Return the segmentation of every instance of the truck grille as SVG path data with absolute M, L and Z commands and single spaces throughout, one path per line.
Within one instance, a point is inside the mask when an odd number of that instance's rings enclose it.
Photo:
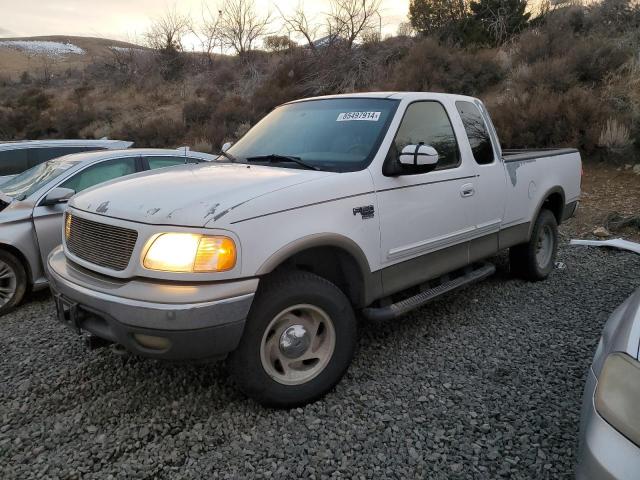
M 67 213 L 65 220 L 65 239 L 68 250 L 77 257 L 93 264 L 118 271 L 124 270 L 128 265 L 139 234 L 134 230 L 101 223 L 77 217 Z

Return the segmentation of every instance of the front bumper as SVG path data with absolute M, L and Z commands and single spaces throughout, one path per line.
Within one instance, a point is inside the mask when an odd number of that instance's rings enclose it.
M 595 409 L 594 398 L 597 382 L 594 371 L 590 367 L 583 398 L 580 426 L 580 443 L 576 476 L 578 480 L 597 479 L 607 479 L 628 480 L 637 479 L 640 471 L 640 448 L 635 445 L 619 433 L 602 418 Z
M 252 279 L 229 282 L 176 284 L 167 282 L 138 279 L 123 281 L 93 273 L 70 262 L 59 247 L 50 254 L 47 264 L 47 273 L 59 312 L 67 306 L 70 310 L 58 316 L 79 332 L 85 331 L 100 338 L 120 344 L 133 353 L 149 357 L 173 360 L 197 360 L 222 357 L 236 348 L 241 338 L 245 323 L 258 283 L 258 279 Z

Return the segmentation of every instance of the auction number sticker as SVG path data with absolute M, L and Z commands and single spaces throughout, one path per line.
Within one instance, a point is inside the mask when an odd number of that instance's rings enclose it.
M 363 112 L 348 112 L 340 113 L 336 121 L 340 122 L 347 121 L 378 121 L 382 112 Z

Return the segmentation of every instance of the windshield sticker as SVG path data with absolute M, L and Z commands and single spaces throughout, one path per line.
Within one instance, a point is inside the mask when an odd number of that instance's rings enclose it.
M 382 112 L 345 112 L 339 114 L 336 121 L 340 122 L 347 121 L 378 121 Z

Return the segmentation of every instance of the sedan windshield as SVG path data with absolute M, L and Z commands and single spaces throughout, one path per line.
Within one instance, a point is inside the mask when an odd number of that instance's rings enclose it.
M 25 171 L 6 182 L 0 185 L 1 192 L 18 200 L 23 200 L 49 182 L 62 174 L 77 163 L 77 161 L 70 161 L 63 158 L 51 160 L 35 166 Z
M 313 100 L 284 105 L 270 113 L 229 149 L 228 153 L 241 162 L 264 163 L 273 166 L 295 168 L 314 167 L 318 169 L 341 172 L 361 170 L 369 164 L 376 152 L 397 107 L 399 101 L 387 99 L 361 98 L 339 98 L 335 99 Z

